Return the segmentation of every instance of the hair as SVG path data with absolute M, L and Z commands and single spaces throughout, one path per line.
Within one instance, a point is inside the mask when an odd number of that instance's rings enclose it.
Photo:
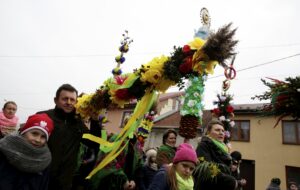
M 171 135 L 171 133 L 175 134 L 176 138 L 177 136 L 177 132 L 173 129 L 168 129 L 164 132 L 163 137 L 163 144 L 165 144 L 167 139 L 170 133 Z
M 212 119 L 207 125 L 206 133 L 205 133 L 207 136 L 208 132 L 212 131 L 211 130 L 213 125 L 217 124 L 223 126 L 224 128 L 224 125 L 221 121 L 216 119 Z
M 167 176 L 167 183 L 168 183 L 171 190 L 178 190 L 177 180 L 176 175 L 176 165 L 178 164 L 172 164 L 171 166 L 167 166 L 166 168 Z
M 271 179 L 271 182 L 278 185 L 278 187 L 281 183 L 281 180 L 279 178 L 275 177 Z
M 151 148 L 149 149 L 145 152 L 146 159 L 145 164 L 146 165 L 148 165 L 154 162 L 152 160 L 151 158 L 152 156 L 156 156 L 157 154 L 157 150 L 155 148 Z
M 78 90 L 77 92 L 76 88 L 69 84 L 64 84 L 62 85 L 57 89 L 56 94 L 56 98 L 59 98 L 61 91 L 66 90 L 64 91 L 75 92 L 76 94 L 77 97 L 78 95 Z
M 242 154 L 238 151 L 234 151 L 230 154 L 232 158 L 232 160 L 234 160 L 238 161 L 242 160 Z
M 16 106 L 17 108 L 17 104 L 13 101 L 8 101 L 3 105 L 3 109 L 4 109 L 9 105 L 7 104 L 12 104 Z

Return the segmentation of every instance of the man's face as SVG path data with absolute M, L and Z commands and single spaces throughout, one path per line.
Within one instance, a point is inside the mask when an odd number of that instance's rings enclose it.
M 61 109 L 66 113 L 70 113 L 71 112 L 75 109 L 74 106 L 76 104 L 77 100 L 77 96 L 76 92 L 66 91 L 67 90 L 62 90 L 59 95 L 59 97 L 54 98 L 56 106 Z

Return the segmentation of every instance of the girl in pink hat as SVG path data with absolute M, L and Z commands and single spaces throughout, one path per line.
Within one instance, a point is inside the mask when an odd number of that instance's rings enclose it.
M 195 151 L 191 145 L 186 143 L 183 143 L 178 147 L 174 157 L 173 160 L 172 164 L 168 165 L 167 165 L 159 170 L 159 171 L 154 177 L 150 186 L 148 190 L 193 190 L 194 185 L 194 181 L 192 175 L 197 163 L 197 156 Z
M 15 115 L 17 110 L 17 105 L 15 102 L 11 101 L 7 101 L 4 105 L 2 109 L 2 112 L 0 112 L 0 138 L 4 137 L 6 135 L 14 132 L 17 130 L 17 126 L 19 118 Z
M 30 116 L 24 126 L 20 129 L 18 134 L 12 135 L 7 135 L 0 140 L 0 190 L 28 190 L 26 189 L 35 190 L 48 190 L 48 185 L 49 173 L 47 169 L 51 161 L 51 154 L 46 143 L 53 129 L 53 121 L 45 114 L 37 114 Z

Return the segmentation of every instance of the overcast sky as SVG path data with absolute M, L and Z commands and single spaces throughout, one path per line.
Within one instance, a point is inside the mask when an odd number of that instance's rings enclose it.
M 6 100 L 15 100 L 18 105 L 18 115 L 23 123 L 29 115 L 38 111 L 55 107 L 53 100 L 57 88 L 64 83 L 69 83 L 76 87 L 79 92 L 93 93 L 111 75 L 111 71 L 116 65 L 113 58 L 119 54 L 118 49 L 123 31 L 129 29 L 129 36 L 135 41 L 131 44 L 129 52 L 125 55 L 126 61 L 122 67 L 125 72 L 129 72 L 155 57 L 163 54 L 169 56 L 173 46 L 182 46 L 193 39 L 194 31 L 201 26 L 199 12 L 205 6 L 209 11 L 211 18 L 211 29 L 216 30 L 229 22 L 233 22 L 233 27 L 237 27 L 236 39 L 240 41 L 236 49 L 238 53 L 234 66 L 238 71 L 236 79 L 232 83 L 229 93 L 234 94 L 234 104 L 256 103 L 250 99 L 255 95 L 263 93 L 266 88 L 259 79 L 266 77 L 283 79 L 289 76 L 294 77 L 300 74 L 300 41 L 299 12 L 300 4 L 299 0 L 210 0 L 123 0 L 26 0 L 0 0 L 0 100 L 1 108 Z M 222 67 L 217 66 L 216 71 L 206 82 L 205 98 L 204 103 L 207 109 L 212 107 L 212 101 L 216 99 L 216 95 L 221 89 L 222 82 L 224 79 Z M 257 65 L 261 66 L 243 70 Z M 173 87 L 171 91 L 177 90 Z

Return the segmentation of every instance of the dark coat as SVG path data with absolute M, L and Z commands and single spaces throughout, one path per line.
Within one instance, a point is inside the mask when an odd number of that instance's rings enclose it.
M 230 169 L 231 159 L 230 155 L 223 152 L 215 145 L 211 139 L 205 136 L 204 136 L 198 146 L 196 150 L 198 158 L 201 160 L 201 156 L 206 161 L 212 163 L 214 163 L 218 165 L 221 172 L 216 176 L 214 180 L 202 180 L 202 178 L 198 179 L 194 180 L 199 182 L 196 183 L 200 184 L 200 189 L 203 190 L 220 190 L 218 189 L 227 190 L 234 190 L 235 188 L 236 182 L 235 178 L 231 175 Z M 200 163 L 199 168 L 201 165 Z
M 138 178 L 139 190 L 147 190 L 147 189 L 150 185 L 155 175 L 155 174 L 159 171 L 155 170 L 147 165 L 144 165 L 142 168 L 141 174 L 139 180 Z
M 81 154 L 79 157 L 78 161 L 79 165 L 75 174 L 74 175 L 72 189 L 77 189 L 80 187 L 84 187 L 88 186 L 88 180 L 85 179 L 95 166 L 97 160 L 97 156 L 99 151 L 100 145 L 97 143 L 87 139 L 82 139 L 82 141 L 80 149 Z M 98 120 L 96 120 L 90 119 L 90 128 L 89 133 L 95 136 L 100 137 L 101 137 L 101 134 L 102 126 Z
M 49 173 L 48 168 L 41 172 L 37 173 L 27 173 L 20 171 L 11 165 L 7 160 L 3 153 L 0 153 L 0 190 L 47 190 L 48 188 L 49 175 L 47 174 Z
M 38 113 L 45 113 L 53 120 L 54 124 L 54 129 L 49 139 L 48 144 L 50 150 L 52 155 L 52 162 L 50 166 L 50 175 L 49 190 L 69 190 L 72 185 L 72 179 L 76 169 L 77 165 L 77 161 L 79 150 L 80 144 L 82 137 L 83 133 L 88 133 L 88 130 L 85 126 L 81 119 L 75 115 L 75 112 L 70 113 L 66 113 L 62 110 L 56 107 L 57 108 L 45 111 Z
M 154 177 L 151 184 L 150 185 L 148 189 L 149 190 L 170 190 L 170 187 L 167 181 L 167 173 L 164 167 L 162 167 L 157 173 Z

